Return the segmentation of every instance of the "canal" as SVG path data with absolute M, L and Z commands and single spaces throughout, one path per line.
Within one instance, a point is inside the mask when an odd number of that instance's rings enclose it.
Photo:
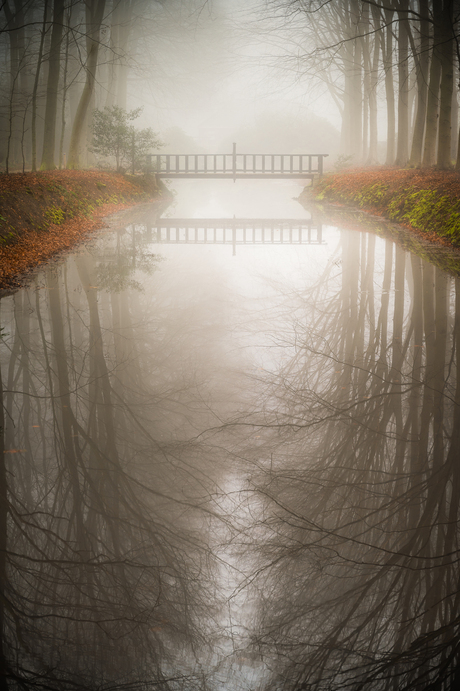
M 460 278 L 460 263 L 449 253 L 407 250 L 410 239 L 373 219 L 370 230 L 352 228 L 296 201 L 302 187 L 292 181 L 196 181 L 174 181 L 175 199 L 169 206 L 145 205 L 111 218 L 110 227 L 67 256 L 36 273 L 27 287 L 1 299 L 1 413 L 0 582 L 1 664 L 10 689 L 159 689 L 175 691 L 277 691 L 364 689 L 451 689 L 460 683 L 460 595 L 458 587 L 460 470 Z M 227 242 L 222 230 L 166 237 L 157 231 L 163 219 L 227 219 L 222 225 L 264 218 L 276 230 Z M 296 229 L 284 232 L 274 222 L 289 220 L 316 229 L 305 243 Z

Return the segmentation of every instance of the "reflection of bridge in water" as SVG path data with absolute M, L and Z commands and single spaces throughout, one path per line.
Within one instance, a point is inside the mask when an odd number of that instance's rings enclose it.
M 324 244 L 322 237 L 322 224 L 309 219 L 253 219 L 231 218 L 225 219 L 159 218 L 154 226 L 148 227 L 149 240 L 169 244 L 215 244 L 240 245 L 262 245 L 266 244 L 287 245 L 317 245 Z

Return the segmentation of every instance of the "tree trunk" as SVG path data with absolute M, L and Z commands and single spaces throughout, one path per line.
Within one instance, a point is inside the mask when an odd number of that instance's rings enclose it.
M 126 110 L 127 98 L 128 50 L 128 43 L 131 30 L 131 26 L 133 14 L 133 0 L 119 0 L 113 8 L 110 32 L 110 49 L 108 53 L 107 78 L 107 90 L 105 102 L 105 107 L 110 107 L 116 105 Z
M 419 25 L 420 37 L 417 49 L 417 54 L 414 54 L 416 68 L 417 94 L 416 112 L 409 165 L 416 167 L 421 164 L 424 138 L 427 102 L 428 79 L 429 67 L 429 48 L 430 28 L 428 0 L 419 0 L 419 10 L 421 17 Z
M 351 5 L 352 20 L 355 38 L 352 43 L 353 47 L 352 86 L 351 102 L 352 108 L 351 137 L 351 149 L 356 161 L 361 161 L 362 157 L 363 125 L 363 103 L 362 72 L 363 52 L 362 39 L 360 35 L 362 27 L 360 19 L 360 9 L 356 0 L 352 0 Z
M 81 150 L 85 128 L 85 123 L 88 113 L 89 106 L 94 89 L 98 57 L 100 35 L 100 31 L 105 5 L 105 0 L 99 0 L 86 6 L 87 26 L 87 48 L 86 79 L 75 117 L 72 130 L 69 152 L 68 168 L 76 169 L 80 168 Z
M 408 120 L 409 124 L 408 129 L 408 152 L 410 149 L 410 144 L 412 140 L 415 125 L 416 107 L 416 74 L 414 69 L 410 69 L 409 78 L 408 109 L 408 113 L 409 117 Z
M 112 12 L 112 18 L 110 32 L 110 44 L 108 64 L 108 78 L 106 98 L 105 103 L 105 107 L 110 108 L 114 105 L 116 105 L 117 75 L 118 69 L 117 57 L 119 42 L 119 25 L 120 3 L 117 3 Z
M 454 13 L 453 12 L 453 0 L 444 0 L 443 6 L 442 23 L 442 37 L 440 49 L 442 77 L 440 91 L 440 106 L 439 123 L 438 144 L 437 167 L 445 169 L 452 167 L 451 157 L 452 99 L 454 86 L 453 81 L 454 66 L 453 62 L 454 56 L 453 49 L 454 45 L 453 36 Z
M 80 47 L 75 41 L 71 41 L 69 48 L 68 65 L 68 88 L 67 92 L 69 112 L 69 120 L 70 134 L 72 130 L 81 95 L 83 90 L 83 85 L 79 83 L 81 77 L 81 73 L 84 69 L 81 64 Z M 70 31 L 81 23 L 81 19 L 76 12 L 73 16 L 72 23 L 69 27 Z
M 37 105 L 37 94 L 41 68 L 43 57 L 44 43 L 46 31 L 48 4 L 48 0 L 45 0 L 43 12 L 43 20 L 41 36 L 37 61 L 37 66 L 35 74 L 32 96 L 32 111 L 31 134 L 32 152 L 31 156 L 32 158 L 31 163 L 32 171 L 36 171 L 36 161 L 37 157 L 36 150 L 36 127 Z
M 369 150 L 367 164 L 372 165 L 378 163 L 378 113 L 377 94 L 379 70 L 379 65 L 380 43 L 376 33 L 381 32 L 380 23 L 380 10 L 372 6 L 373 25 L 375 34 L 374 38 L 372 67 L 370 79 L 369 104 Z
M 389 9 L 385 9 L 385 18 L 386 28 L 385 35 L 381 38 L 384 69 L 385 73 L 385 89 L 387 109 L 387 144 L 386 165 L 393 165 L 395 156 L 395 99 L 392 58 L 393 48 L 392 21 L 394 11 Z
M 426 128 L 423 159 L 422 163 L 424 167 L 435 165 L 436 157 L 436 145 L 438 126 L 439 95 L 441 75 L 441 63 L 439 47 L 440 47 L 441 33 L 442 7 L 441 2 L 433 2 L 433 43 L 427 102 Z
M 352 78 L 350 64 L 351 66 L 352 57 L 351 44 L 347 41 L 344 46 L 343 53 L 344 51 L 344 85 L 343 108 L 343 112 L 341 126 L 341 136 L 340 151 L 342 155 L 347 156 L 353 155 L 351 137 L 352 108 L 351 104 Z
M 454 56 L 454 83 L 452 97 L 452 119 L 451 117 L 452 125 L 451 150 L 451 157 L 452 161 L 456 161 L 457 154 L 458 138 L 459 118 L 458 95 L 458 90 L 459 74 L 458 65 L 456 62 Z
M 20 160 L 21 122 L 20 112 L 21 108 L 20 97 L 21 73 L 25 66 L 26 59 L 24 34 L 25 20 L 22 0 L 15 0 L 13 10 L 9 4 L 9 0 L 5 0 L 2 5 L 7 22 L 9 41 L 10 72 L 8 114 L 8 128 L 6 162 L 6 172 L 9 172 L 11 163 L 15 166 L 19 165 Z
M 363 102 L 362 115 L 363 121 L 362 144 L 362 158 L 363 162 L 367 162 L 369 155 L 369 126 L 370 104 L 371 80 L 371 64 L 369 40 L 369 31 L 370 27 L 369 18 L 369 5 L 363 3 L 362 14 L 359 33 L 361 37 L 360 39 L 362 48 L 363 78 Z
M 64 10 L 64 0 L 54 0 L 53 11 L 53 21 L 49 59 L 49 64 L 47 86 L 47 92 L 45 114 L 43 148 L 41 169 L 47 170 L 55 168 L 55 154 L 56 132 L 57 106 L 60 70 L 60 57 L 63 28 Z
M 128 53 L 128 43 L 131 29 L 131 25 L 133 5 L 133 0 L 124 0 L 121 6 L 121 15 L 122 21 L 119 27 L 118 34 L 120 57 L 118 64 L 117 85 L 117 93 L 116 104 L 125 110 L 127 106 L 127 99 Z
M 408 18 L 407 11 L 409 7 L 409 0 L 401 0 L 399 4 L 398 15 L 398 124 L 396 165 L 401 166 L 405 166 L 408 159 L 409 121 L 408 96 L 409 89 L 408 78 Z
M 458 139 L 457 152 L 457 156 L 455 169 L 458 171 L 460 170 L 460 133 L 459 131 Z
M 66 106 L 68 86 L 67 84 L 68 74 L 68 69 L 70 46 L 70 32 L 72 7 L 68 8 L 67 23 L 67 30 L 66 43 L 62 93 L 61 116 L 61 129 L 59 143 L 59 168 L 63 168 L 64 146 L 64 142 L 66 127 Z

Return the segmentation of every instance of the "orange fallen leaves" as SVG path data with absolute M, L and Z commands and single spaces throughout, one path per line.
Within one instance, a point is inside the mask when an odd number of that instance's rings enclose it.
M 56 171 L 33 173 L 0 175 L 0 197 L 2 228 L 4 244 L 0 245 L 0 289 L 9 290 L 23 285 L 25 275 L 56 256 L 71 249 L 87 238 L 89 234 L 104 226 L 103 217 L 129 207 L 141 201 L 146 201 L 154 196 L 154 183 L 142 179 L 136 180 L 117 174 L 93 170 L 77 171 Z M 75 204 L 69 215 L 66 203 L 61 211 L 65 221 L 58 224 L 49 223 L 48 209 L 60 204 L 63 189 L 67 195 L 67 199 L 83 199 L 85 203 L 83 210 L 86 215 L 88 209 L 94 208 L 90 218 L 80 213 L 80 208 L 75 214 Z M 39 230 L 46 223 L 47 229 Z
M 132 202 L 123 204 L 106 204 L 98 208 L 97 214 L 93 215 L 92 219 L 83 218 L 71 219 L 59 225 L 51 225 L 46 231 L 24 230 L 19 240 L 13 244 L 0 247 L 0 288 L 7 289 L 22 286 L 24 275 L 35 269 L 55 256 L 71 249 L 84 240 L 94 231 L 104 226 L 103 217 L 123 209 L 132 206 Z
M 399 193 L 406 184 L 415 189 L 434 189 L 443 194 L 460 197 L 460 174 L 456 171 L 444 171 L 433 168 L 423 169 L 404 169 L 392 167 L 379 166 L 377 167 L 359 168 L 347 170 L 327 176 L 322 181 L 333 180 L 332 186 L 337 192 L 346 191 L 354 191 L 368 185 L 381 184 L 387 186 L 390 193 Z

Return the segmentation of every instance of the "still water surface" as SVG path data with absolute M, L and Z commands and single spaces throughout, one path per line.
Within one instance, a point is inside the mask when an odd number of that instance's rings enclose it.
M 460 280 L 376 232 L 341 229 L 293 199 L 302 189 L 291 182 L 175 182 L 176 202 L 162 210 L 163 217 L 297 219 L 321 225 L 320 243 L 279 243 L 213 244 L 156 242 L 158 206 L 146 206 L 112 219 L 110 230 L 36 275 L 29 287 L 1 300 L 2 471 L 9 495 L 0 497 L 2 534 L 0 580 L 6 595 L 0 609 L 9 687 L 20 688 L 20 682 L 46 689 L 93 689 L 250 690 L 455 688 L 458 681 L 460 607 L 458 586 L 460 469 L 460 381 L 457 376 L 460 345 Z

